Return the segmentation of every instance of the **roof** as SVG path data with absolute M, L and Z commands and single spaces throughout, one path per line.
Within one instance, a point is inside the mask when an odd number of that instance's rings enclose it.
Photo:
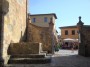
M 76 28 L 78 26 L 75 25 L 73 26 L 67 26 L 59 27 L 60 29 L 69 28 Z M 90 25 L 85 25 L 82 27 L 90 28 Z
M 55 13 L 51 13 L 47 14 L 32 14 L 29 16 L 34 16 L 45 15 L 54 15 L 55 19 L 57 19 L 57 17 Z
M 90 25 L 84 25 L 84 27 L 90 28 Z
M 75 25 L 73 26 L 67 26 L 59 27 L 60 29 L 67 28 L 76 28 L 78 26 Z

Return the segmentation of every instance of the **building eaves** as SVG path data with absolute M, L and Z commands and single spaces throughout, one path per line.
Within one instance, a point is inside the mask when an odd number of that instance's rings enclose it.
M 70 28 L 76 28 L 78 26 L 75 25 L 73 26 L 67 26 L 59 27 L 59 29 Z M 89 28 L 90 28 L 90 25 L 85 25 L 82 27 Z
M 76 28 L 78 26 L 75 25 L 73 26 L 67 26 L 59 27 L 60 29 L 69 28 Z
M 89 28 L 90 28 L 90 25 L 84 25 L 84 27 Z
M 57 17 L 55 13 L 51 13 L 47 14 L 30 14 L 30 16 L 36 16 L 47 15 L 54 15 L 55 19 L 57 19 Z

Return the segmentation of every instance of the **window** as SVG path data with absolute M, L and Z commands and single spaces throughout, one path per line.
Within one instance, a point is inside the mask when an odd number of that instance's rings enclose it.
M 68 35 L 68 30 L 65 30 L 65 35 Z
M 72 30 L 72 35 L 75 35 L 75 30 Z
M 32 22 L 36 22 L 36 18 L 34 18 L 33 17 Z
M 44 17 L 44 22 L 47 22 L 48 21 L 47 17 Z

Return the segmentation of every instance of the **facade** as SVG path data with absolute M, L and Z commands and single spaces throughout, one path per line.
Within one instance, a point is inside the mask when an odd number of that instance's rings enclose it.
M 73 46 L 74 44 L 74 48 L 77 49 L 78 47 L 78 41 L 79 35 L 78 34 L 78 30 L 77 26 L 65 26 L 63 27 L 59 27 L 61 30 L 61 41 L 63 45 L 62 47 L 65 48 L 69 48 L 70 50 Z
M 0 29 L 0 60 L 3 56 L 4 59 L 3 59 L 6 64 L 8 57 L 7 51 L 10 44 L 11 43 L 17 43 L 21 41 L 22 40 L 24 40 L 25 36 L 24 35 L 26 30 L 26 26 L 27 14 L 27 0 L 0 0 L 0 24 L 1 22 L 0 26 L 1 24 Z
M 64 39 L 70 38 L 73 39 L 78 39 L 78 30 L 77 26 L 63 26 L 65 27 L 60 27 L 61 31 L 61 38 Z
M 31 19 L 31 23 L 37 26 L 44 27 L 49 27 L 50 18 L 52 18 L 54 24 L 55 26 L 55 19 L 57 19 L 57 17 L 55 13 L 52 13 L 48 14 L 34 14 L 30 15 Z
M 31 23 L 37 26 L 42 27 L 49 27 L 50 20 L 52 17 L 52 22 L 54 25 L 53 24 L 54 29 L 53 27 L 53 32 L 55 36 L 55 38 L 58 39 L 57 36 L 57 32 L 55 24 L 56 22 L 54 21 L 58 18 L 57 17 L 55 13 L 50 13 L 48 14 L 32 14 L 30 15 L 31 21 Z M 57 40 L 57 41 L 58 41 L 59 40 Z
M 54 25 L 53 24 L 54 29 L 53 27 L 53 32 L 55 36 L 55 39 L 58 39 L 57 36 L 57 32 L 55 24 L 56 22 L 54 21 L 58 18 L 57 17 L 55 13 L 50 13 L 48 14 L 31 14 L 30 17 L 31 19 L 31 23 L 37 26 L 42 27 L 49 27 L 50 20 L 52 17 L 52 22 Z M 57 41 L 58 41 L 59 40 L 57 40 Z
M 56 45 L 58 40 L 57 39 L 57 32 L 55 26 L 55 19 L 57 19 L 56 15 L 53 13 L 49 14 L 43 14 L 29 15 L 31 19 L 30 18 L 31 22 L 32 23 L 29 22 L 28 26 L 29 24 L 28 28 L 29 27 L 28 29 L 30 30 L 27 30 L 32 32 L 28 33 L 28 40 L 30 41 L 37 42 L 41 42 L 43 45 L 43 50 L 48 52 L 49 53 L 54 53 L 54 45 Z
M 52 36 L 53 36 L 55 35 L 51 35 L 52 29 L 49 28 L 51 27 L 40 27 L 35 25 L 31 23 L 29 23 L 28 28 L 28 39 L 27 37 L 28 42 L 32 42 L 37 43 L 35 42 L 39 43 L 43 43 L 42 44 L 43 49 L 42 47 L 43 51 L 47 51 L 47 53 L 53 53 L 52 49 L 54 44 L 55 43 L 52 44 Z M 53 40 L 54 43 L 55 41 Z

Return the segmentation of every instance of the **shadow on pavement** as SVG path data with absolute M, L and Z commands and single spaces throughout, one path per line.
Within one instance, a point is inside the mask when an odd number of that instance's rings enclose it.
M 85 57 L 77 55 L 70 55 L 64 56 L 60 55 L 62 56 L 59 55 L 58 56 L 54 56 L 52 57 L 52 61 L 51 65 L 54 66 L 67 67 L 90 67 L 90 57 Z

